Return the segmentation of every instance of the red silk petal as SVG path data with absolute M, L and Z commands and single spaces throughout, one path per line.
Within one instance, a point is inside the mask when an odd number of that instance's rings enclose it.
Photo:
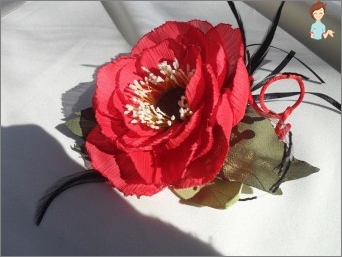
M 198 142 L 199 146 L 194 157 L 198 158 L 207 153 L 213 146 L 213 139 L 212 130 L 217 121 L 216 120 L 216 115 L 220 96 L 219 92 L 219 88 L 218 82 L 212 69 L 210 65 L 206 65 L 204 70 L 205 82 L 206 85 L 204 97 L 202 100 L 205 104 L 203 104 L 202 109 L 203 109 L 201 113 L 202 119 L 201 123 L 198 129 L 202 132 L 198 137 Z M 226 115 L 229 115 L 228 109 Z
M 143 74 L 139 74 L 136 69 L 137 63 L 138 61 L 134 58 L 129 62 L 118 72 L 117 77 L 117 84 L 119 100 L 123 103 L 125 103 L 129 102 L 133 93 L 129 86 L 131 84 L 135 81 L 133 80 L 139 80 L 143 79 Z
M 122 135 L 120 142 L 128 148 L 134 148 L 139 149 L 144 151 L 148 151 L 152 150 L 155 145 L 164 144 L 171 148 L 177 147 L 177 145 L 174 145 L 170 146 L 169 142 L 169 138 L 173 138 L 174 136 L 179 134 L 183 131 L 183 127 L 182 124 L 176 124 L 169 128 L 164 130 L 150 130 L 155 134 L 153 135 L 140 137 L 135 134 L 131 133 L 129 133 Z
M 226 91 L 227 98 L 230 104 L 233 116 L 233 126 L 237 125 L 240 122 L 244 115 L 246 110 L 248 99 L 249 94 L 250 86 L 249 76 L 244 62 L 242 58 L 240 58 L 237 63 L 235 75 L 232 83 Z
M 182 43 L 185 45 L 199 45 L 201 48 L 201 54 L 203 63 L 210 64 L 215 72 L 217 79 L 218 77 L 219 84 L 223 84 L 223 82 L 226 77 L 227 62 L 226 55 L 223 48 L 219 43 L 209 39 L 202 31 L 196 28 L 192 28 L 183 36 Z
M 132 173 L 140 176 L 135 176 L 143 180 L 147 184 L 153 184 L 160 185 L 162 184 L 161 179 L 162 175 L 160 169 L 155 168 L 157 166 L 154 159 L 154 155 L 152 151 L 138 151 L 134 150 L 126 153 L 116 155 L 116 159 L 120 167 L 124 167 L 124 169 L 121 173 L 121 178 L 128 179 Z
M 196 186 L 205 184 L 211 182 L 217 175 L 221 169 L 225 159 L 228 152 L 229 145 L 222 131 L 221 127 L 215 126 L 213 131 L 214 139 L 214 147 L 208 153 L 201 157 L 192 161 L 187 167 L 187 170 L 183 177 L 175 187 L 178 188 L 184 188 Z
M 216 114 L 218 106 L 217 106 L 220 99 L 220 94 L 221 86 L 218 81 L 216 77 L 212 67 L 208 64 L 209 65 L 206 65 L 204 70 L 205 76 L 206 82 L 205 80 L 206 85 L 210 85 L 211 86 L 207 86 L 205 96 L 210 97 L 210 104 L 207 108 L 209 112 L 207 114 L 208 117 L 212 117 L 209 120 L 208 126 L 209 126 L 213 127 L 216 122 Z M 207 97 L 206 102 L 209 102 L 208 98 Z M 227 115 L 229 115 L 228 112 Z
M 231 132 L 233 125 L 233 118 L 231 106 L 226 95 L 223 95 L 220 100 L 219 106 L 217 114 L 217 121 L 218 125 L 220 125 L 225 135 L 227 141 L 229 141 L 230 140 Z
M 185 170 L 186 165 L 190 162 L 192 158 L 193 151 L 191 144 L 187 144 L 190 142 L 185 142 L 178 147 L 174 149 L 166 149 L 162 146 L 157 147 L 154 151 L 156 165 L 159 169 L 162 174 L 162 179 L 165 184 L 172 185 L 177 184 L 180 179 L 182 179 L 184 173 L 186 169 Z
M 108 109 L 108 103 L 109 103 L 113 93 L 117 87 L 117 76 L 119 71 L 134 59 L 130 57 L 122 56 L 124 57 L 119 57 L 115 60 L 111 62 L 104 65 L 98 69 L 96 79 L 96 88 L 95 93 L 93 99 L 93 105 L 95 110 L 100 112 L 111 117 L 111 113 Z
M 168 39 L 178 39 L 189 30 L 192 26 L 192 25 L 186 22 L 167 22 L 156 28 L 142 37 L 134 47 L 131 52 L 131 55 L 140 55 L 142 51 L 162 42 L 163 40 Z
M 116 150 L 114 146 L 101 134 L 99 126 L 96 126 L 89 134 L 86 143 L 86 147 L 89 155 L 92 162 L 93 167 L 109 180 L 113 185 L 115 187 L 126 195 L 138 195 L 136 196 L 145 195 L 150 196 L 162 190 L 165 186 L 161 185 L 151 184 L 146 184 L 141 178 L 139 184 L 139 176 L 136 175 L 133 170 L 125 170 L 125 166 L 123 165 L 118 166 L 115 156 L 123 152 Z M 131 177 L 127 176 L 126 177 L 128 180 L 123 179 L 121 175 L 123 172 L 131 173 Z M 131 167 L 128 164 L 127 167 Z
M 127 133 L 127 127 L 123 122 L 124 118 L 123 113 L 125 109 L 125 100 L 121 93 L 121 98 L 117 96 L 122 92 L 118 89 L 125 90 L 128 86 L 134 79 L 140 78 L 132 71 L 132 67 L 135 67 L 136 58 L 126 57 L 119 57 L 118 59 L 101 67 L 97 74 L 95 94 L 93 98 L 93 104 L 97 121 L 101 128 L 103 134 L 114 142 L 115 142 L 120 135 Z
M 213 25 L 207 21 L 196 20 L 192 20 L 187 23 L 189 23 L 193 26 L 199 29 L 205 34 L 211 29 L 213 28 Z
M 194 113 L 188 121 L 185 121 L 179 124 L 179 129 L 177 129 L 173 135 L 165 140 L 165 147 L 168 149 L 173 149 L 177 147 L 185 141 L 196 129 L 201 123 L 201 114 L 198 110 L 198 112 Z
M 184 46 L 175 41 L 170 39 L 166 39 L 159 44 L 150 48 L 145 50 L 142 54 L 141 57 L 137 63 L 139 67 L 136 67 L 138 71 L 141 67 L 144 67 L 148 69 L 154 68 L 158 69 L 158 64 L 165 60 L 168 61 L 173 62 L 176 57 L 180 63 L 181 62 L 182 64 L 185 48 Z
M 211 31 L 209 31 L 207 35 L 213 39 L 218 41 L 222 45 L 228 60 L 228 73 L 226 78 L 226 82 L 229 82 L 231 80 L 236 68 L 237 61 L 239 57 L 243 56 L 243 51 L 241 54 L 241 45 L 243 45 L 241 33 L 239 29 L 233 29 L 230 25 L 221 23 L 214 27 Z M 216 35 L 219 34 L 219 37 Z
M 189 47 L 186 52 L 184 60 L 184 63 L 189 64 L 191 69 L 195 69 L 195 72 L 187 83 L 185 95 L 190 108 L 194 113 L 198 108 L 202 100 L 206 85 L 205 84 L 203 76 L 202 65 L 202 60 L 200 54 L 200 48 L 196 47 Z M 195 59 L 195 63 L 193 64 L 190 62 L 194 62 Z

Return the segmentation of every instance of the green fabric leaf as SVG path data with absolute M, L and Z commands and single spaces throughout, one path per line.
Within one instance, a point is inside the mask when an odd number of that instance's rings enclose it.
M 97 124 L 94 112 L 92 108 L 88 108 L 81 111 L 75 113 L 76 117 L 68 119 L 65 123 L 65 124 L 74 134 L 83 139 L 85 139 L 89 133 Z
M 294 159 L 292 162 L 291 167 L 289 171 L 286 176 L 285 180 L 283 181 L 288 181 L 306 177 L 307 176 L 311 175 L 311 174 L 319 171 L 319 168 L 313 166 L 304 161 L 299 160 L 294 158 Z
M 225 178 L 231 181 L 239 182 L 271 193 L 270 188 L 280 179 L 279 168 L 281 162 L 286 144 L 279 140 L 270 121 L 260 116 L 249 106 L 243 119 L 232 131 L 231 147 L 222 169 L 222 173 Z M 298 160 L 294 158 L 289 171 L 284 180 L 291 180 L 301 178 L 309 175 L 320 170 L 303 161 Z M 280 188 L 273 194 L 282 194 Z
M 181 202 L 187 204 L 199 206 L 206 206 L 218 209 L 225 209 L 232 205 L 239 200 L 239 196 L 241 191 L 242 184 L 237 182 L 232 182 L 225 180 L 220 179 L 216 179 L 211 183 L 203 186 L 191 188 L 183 189 L 171 189 L 177 196 L 181 198 Z
M 81 118 L 80 117 L 77 117 L 70 119 L 65 122 L 65 124 L 71 131 L 72 132 L 76 135 L 80 137 L 81 137 L 83 136 L 82 132 L 82 128 L 80 126 L 80 122 Z

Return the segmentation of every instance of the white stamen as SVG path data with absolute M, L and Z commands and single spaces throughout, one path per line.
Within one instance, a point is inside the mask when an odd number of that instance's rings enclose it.
M 179 64 L 177 59 L 175 57 L 173 64 L 173 66 L 175 70 L 179 69 Z
M 147 68 L 142 66 L 142 68 L 141 66 L 142 70 L 148 73 L 150 73 L 150 72 Z
M 175 58 L 171 65 L 164 61 L 158 64 L 159 74 L 155 74 L 153 73 L 145 67 L 141 67 L 142 70 L 148 74 L 141 80 L 135 80 L 127 86 L 129 87 L 134 95 L 131 99 L 134 105 L 128 104 L 125 105 L 126 109 L 124 112 L 125 115 L 130 115 L 132 118 L 131 123 L 134 124 L 140 123 L 148 126 L 153 129 L 157 129 L 169 127 L 173 125 L 176 119 L 175 115 L 169 116 L 165 113 L 157 106 L 155 106 L 156 102 L 155 98 L 159 96 L 165 91 L 174 87 L 180 86 L 185 87 L 195 70 L 191 70 L 189 63 L 186 67 L 186 73 L 180 68 L 178 60 Z M 193 114 L 186 101 L 185 96 L 181 96 L 181 99 L 178 101 L 180 117 L 183 121 Z

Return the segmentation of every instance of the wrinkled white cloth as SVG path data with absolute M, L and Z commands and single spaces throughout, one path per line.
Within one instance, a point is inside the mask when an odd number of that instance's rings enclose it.
M 36 204 L 46 189 L 62 177 L 85 169 L 83 161 L 77 153 L 70 149 L 74 142 L 62 124 L 66 116 L 78 109 L 90 107 L 96 68 L 122 53 L 127 53 L 141 36 L 168 20 L 182 20 L 201 19 L 216 24 L 223 22 L 238 26 L 226 2 L 158 2 L 115 2 L 31 1 L 2 13 L 1 28 L 1 129 L 2 159 L 1 170 L 2 216 L 2 255 L 225 255 L 341 255 L 341 116 L 326 102 L 312 95 L 306 95 L 302 104 L 288 119 L 292 126 L 295 157 L 320 168 L 319 172 L 303 179 L 282 183 L 283 196 L 274 196 L 257 191 L 258 199 L 235 204 L 227 210 L 218 210 L 205 207 L 199 208 L 180 204 L 177 197 L 166 189 L 152 197 L 126 197 L 104 184 L 86 184 L 66 191 L 53 202 L 39 227 L 34 226 L 33 220 Z M 320 85 L 311 81 L 305 83 L 307 91 L 324 93 L 341 102 L 341 74 L 282 28 L 278 28 L 272 45 L 288 51 L 293 50 L 298 58 L 307 64 L 324 79 L 325 84 Z M 243 2 L 235 2 L 245 25 L 247 44 L 260 43 L 271 21 Z M 255 79 L 260 79 L 276 67 L 286 55 L 279 51 L 271 50 L 264 65 L 255 75 Z M 302 73 L 317 82 L 311 73 L 296 60 L 292 60 L 284 70 Z M 271 102 L 269 107 L 279 111 L 294 103 L 295 97 Z M 297 91 L 296 84 L 280 81 L 270 91 Z M 313 22 L 307 14 L 303 14 L 297 21 Z M 335 32 L 335 37 L 340 37 L 340 30 Z

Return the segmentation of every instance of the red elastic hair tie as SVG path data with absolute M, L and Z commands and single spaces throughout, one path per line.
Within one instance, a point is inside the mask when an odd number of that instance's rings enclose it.
M 295 108 L 299 106 L 303 99 L 305 94 L 305 89 L 303 81 L 301 77 L 293 74 L 282 74 L 274 77 L 268 80 L 262 88 L 259 97 L 260 107 L 256 102 L 251 92 L 250 91 L 249 102 L 257 112 L 264 117 L 278 120 L 277 125 L 276 123 L 275 131 L 279 139 L 283 140 L 291 128 L 290 124 L 286 124 L 285 121 Z M 299 97 L 295 103 L 291 106 L 287 107 L 283 112 L 277 113 L 269 109 L 268 108 L 265 103 L 265 93 L 268 87 L 273 83 L 277 81 L 283 79 L 293 79 L 297 81 L 300 88 L 300 93 Z

